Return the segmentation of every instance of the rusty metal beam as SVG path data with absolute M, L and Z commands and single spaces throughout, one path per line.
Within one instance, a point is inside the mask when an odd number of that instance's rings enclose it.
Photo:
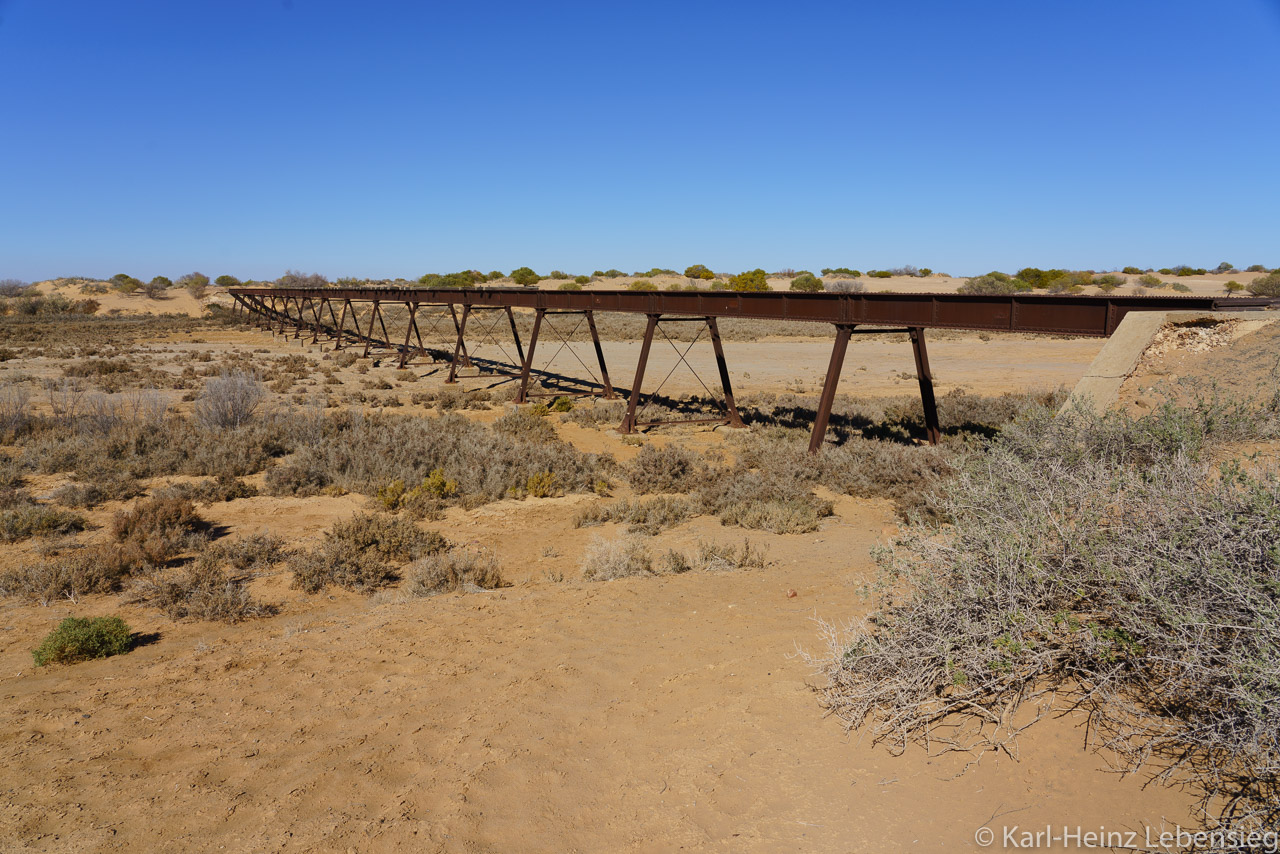
M 1130 310 L 1243 310 L 1280 304 L 1280 299 L 1259 297 L 1135 296 L 1107 295 L 1074 296 L 1031 293 L 1007 295 L 921 294 L 744 293 L 716 291 L 696 292 L 639 292 L 615 290 L 551 291 L 519 288 L 451 289 L 369 287 L 317 289 L 234 288 L 232 294 L 327 296 L 334 299 L 452 304 L 457 306 L 618 312 L 702 317 L 711 316 L 869 325 L 892 325 L 922 328 L 947 328 L 1093 336 L 1109 336 Z
M 930 443 L 937 445 L 940 440 L 940 428 L 932 377 L 926 349 L 924 329 L 918 327 L 912 329 L 910 333 L 915 359 L 927 434 Z

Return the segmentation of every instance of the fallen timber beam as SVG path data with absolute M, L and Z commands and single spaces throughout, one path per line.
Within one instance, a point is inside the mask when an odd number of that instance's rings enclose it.
M 295 338 L 311 325 L 315 342 L 324 327 L 315 300 L 323 306 L 336 299 L 343 300 L 342 318 L 330 334 L 336 338 L 335 349 L 341 347 L 344 334 L 364 343 L 365 356 L 374 344 L 399 352 L 404 366 L 410 350 L 410 332 L 417 333 L 415 318 L 420 305 L 447 306 L 453 315 L 457 336 L 447 382 L 455 382 L 458 364 L 471 365 L 465 342 L 467 321 L 473 311 L 502 310 L 507 314 L 518 355 L 514 375 L 520 380 L 519 402 L 527 400 L 534 351 L 543 319 L 547 313 L 583 314 L 588 318 L 607 397 L 612 394 L 593 316 L 597 312 L 644 313 L 649 319 L 621 430 L 625 433 L 660 422 L 638 423 L 636 412 L 653 335 L 662 321 L 699 320 L 709 326 L 726 404 L 725 418 L 696 420 L 742 425 L 733 398 L 716 319 L 727 318 L 831 323 L 837 333 L 809 447 L 816 453 L 824 440 L 849 338 L 854 334 L 905 332 L 912 343 L 929 441 L 935 443 L 941 438 L 924 329 L 937 328 L 1097 337 L 1109 337 L 1129 311 L 1231 311 L 1280 307 L 1280 299 L 1263 297 L 1009 295 L 780 293 L 587 291 L 565 292 L 518 288 L 450 289 L 368 287 L 308 289 L 238 288 L 229 290 L 238 305 L 268 324 L 278 321 L 281 334 L 288 323 L 296 326 Z M 403 344 L 391 341 L 378 305 L 383 302 L 403 304 L 410 314 Z M 513 308 L 532 309 L 536 314 L 529 351 L 523 350 L 512 312 Z M 372 303 L 367 332 L 361 332 L 353 302 Z M 353 336 L 344 326 L 349 312 L 357 328 Z M 309 323 L 302 308 L 305 299 L 314 316 Z M 383 338 L 374 337 L 375 318 L 382 328 Z

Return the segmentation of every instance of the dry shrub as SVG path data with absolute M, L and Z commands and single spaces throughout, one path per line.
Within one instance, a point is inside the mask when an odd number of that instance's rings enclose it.
M 129 562 L 160 566 L 182 553 L 199 545 L 204 540 L 201 533 L 206 527 L 206 523 L 199 515 L 189 499 L 178 497 L 156 497 L 137 501 L 130 509 L 118 511 L 112 519 L 111 536 L 120 544 Z
M 23 440 L 24 458 L 31 467 L 47 473 L 73 472 L 78 481 L 103 484 L 126 483 L 132 479 L 175 475 L 242 477 L 263 470 L 273 458 L 283 455 L 299 437 L 306 437 L 312 428 L 305 415 L 294 413 L 271 418 L 261 418 L 234 430 L 203 430 L 187 419 L 170 418 L 158 423 L 140 418 L 113 418 L 104 422 L 81 421 L 68 427 L 51 421 L 33 428 Z
M 287 496 L 306 497 L 320 494 L 333 483 L 327 472 L 313 464 L 291 462 L 271 467 L 264 476 L 264 485 L 268 494 L 275 496 Z
M 635 533 L 655 534 L 678 525 L 697 514 L 697 505 L 688 499 L 679 497 L 661 496 L 645 500 L 619 500 L 611 505 L 595 504 L 578 514 L 574 521 L 575 528 L 587 527 L 612 521 L 628 525 L 628 532 Z
M 0 512 L 0 542 L 11 543 L 35 537 L 46 537 L 61 536 L 84 530 L 88 525 L 88 520 L 79 514 L 46 505 L 42 505 L 27 499 L 15 501 Z
M 294 573 L 294 585 L 308 593 L 317 593 L 332 584 L 352 590 L 371 591 L 393 581 L 397 576 L 395 567 L 447 548 L 447 542 L 437 533 L 422 530 L 407 519 L 392 516 L 362 514 L 334 525 L 317 548 L 293 555 L 288 562 Z
M 0 489 L 15 489 L 22 486 L 25 481 L 25 472 L 20 460 L 14 457 L 0 455 Z
M 581 563 L 582 576 L 585 580 L 604 581 L 637 576 L 650 576 L 655 574 L 651 555 L 643 540 L 632 537 L 610 540 L 595 536 L 588 545 Z
M 188 618 L 200 620 L 236 623 L 249 618 L 268 615 L 276 611 L 272 607 L 254 601 L 248 590 L 244 579 L 230 576 L 215 559 L 201 558 L 175 576 L 143 580 L 133 591 L 136 598 L 157 607 L 173 620 Z
M 0 386 L 0 442 L 9 443 L 23 433 L 31 422 L 30 393 L 25 387 L 6 384 Z
M 531 409 L 513 408 L 495 421 L 493 427 L 498 433 L 518 440 L 536 442 L 552 442 L 558 438 L 553 426 L 545 417 L 534 413 Z
M 894 442 L 859 439 L 852 439 L 839 447 L 823 449 L 814 463 L 816 480 L 834 491 L 865 498 L 885 498 L 891 500 L 902 516 L 930 515 L 936 511 L 930 500 L 938 488 L 954 471 L 955 452 L 946 447 L 905 445 Z
M 697 454 L 672 445 L 657 448 L 652 445 L 644 445 L 625 470 L 625 475 L 632 488 L 639 493 L 682 493 L 691 491 L 696 486 L 704 467 L 702 460 Z
M 814 663 L 825 677 L 824 703 L 837 714 L 899 750 L 914 740 L 938 749 L 1007 749 L 1018 732 L 1007 725 L 1021 703 L 1051 708 L 1058 697 L 1090 714 L 1090 737 L 1135 769 L 1150 764 L 1162 779 L 1190 777 L 1202 787 L 1205 808 L 1227 803 L 1227 811 L 1205 819 L 1242 830 L 1275 825 L 1280 809 L 1280 593 L 1276 545 L 1280 540 L 1280 478 L 1274 470 L 1248 470 L 1236 462 L 1217 468 L 1208 461 L 1225 442 L 1271 438 L 1277 434 L 1274 411 L 1204 399 L 1181 409 L 1167 406 L 1141 419 L 1077 412 L 1060 419 L 1041 411 L 1006 429 L 997 440 L 969 454 L 938 497 L 949 524 L 910 527 L 893 550 L 881 553 L 878 610 L 844 630 L 828 625 L 829 652 Z
M 691 571 L 712 572 L 721 572 L 748 569 L 762 569 L 768 565 L 766 548 L 752 545 L 749 540 L 744 539 L 741 549 L 728 545 L 718 545 L 709 541 L 699 540 L 691 556 L 675 550 L 670 550 L 662 557 L 661 572 L 668 574 L 678 574 Z
M 291 554 L 283 539 L 267 531 L 251 533 L 237 540 L 217 543 L 205 553 L 210 559 L 227 564 L 242 573 L 258 573 L 288 558 Z
M 92 508 L 112 498 L 100 484 L 91 483 L 87 484 L 69 483 L 55 490 L 52 495 L 53 500 L 66 507 L 83 508 Z
M 62 599 L 76 601 L 88 594 L 111 592 L 118 589 L 129 568 L 122 560 L 118 549 L 106 544 L 69 550 L 37 563 L 23 565 L 0 573 L 0 595 L 16 597 L 37 602 L 45 606 Z
M 162 491 L 160 495 L 185 498 L 197 503 L 206 504 L 231 501 L 255 496 L 259 493 L 256 487 L 240 479 L 225 474 L 212 479 L 191 483 L 172 484 Z
M 388 415 L 367 416 L 348 412 L 325 418 L 322 435 L 315 441 L 307 441 L 290 464 L 304 471 L 321 473 L 342 489 L 369 495 L 398 479 L 406 484 L 421 483 L 438 469 L 445 480 L 457 484 L 456 494 L 446 500 L 472 506 L 513 495 L 525 495 L 532 476 L 551 473 L 556 489 L 566 492 L 588 492 L 613 463 L 609 456 L 585 454 L 560 441 L 528 441 L 503 434 L 454 413 L 429 418 Z
M 451 548 L 419 559 L 410 564 L 404 571 L 405 579 L 403 590 L 411 596 L 427 596 L 459 590 L 470 592 L 494 589 L 506 586 L 495 557 L 488 549 L 465 547 Z
M 266 397 L 266 391 L 256 378 L 245 372 L 233 371 L 223 375 L 207 380 L 203 391 L 193 407 L 193 416 L 198 424 L 207 429 L 232 429 L 240 427 L 248 422 Z
M 777 464 L 771 463 L 769 472 L 760 472 L 738 467 L 722 469 L 698 490 L 698 499 L 704 511 L 718 516 L 723 523 L 751 529 L 768 530 L 775 533 L 801 533 L 816 530 L 823 518 L 833 515 L 832 503 L 815 497 L 805 483 L 793 477 L 777 473 L 772 470 Z

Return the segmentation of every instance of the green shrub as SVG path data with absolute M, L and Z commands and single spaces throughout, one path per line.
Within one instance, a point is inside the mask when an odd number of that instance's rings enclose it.
M 1259 296 L 1280 296 L 1280 271 L 1271 273 L 1271 274 L 1253 279 L 1247 286 L 1250 293 Z
M 555 473 L 548 471 L 533 473 L 526 480 L 523 491 L 525 495 L 536 498 L 553 497 L 562 494 Z
M 512 271 L 510 277 L 513 282 L 522 286 L 530 286 L 535 285 L 543 278 L 530 268 L 526 266 L 518 268 Z
M 730 278 L 728 284 L 730 290 L 742 292 L 761 292 L 768 291 L 767 275 L 763 269 L 758 269 L 741 273 Z
M 214 281 L 215 284 L 222 287 L 239 287 L 241 284 L 240 280 L 236 277 L 229 275 L 219 275 Z
M 835 268 L 825 268 L 820 271 L 823 276 L 839 276 L 851 278 L 860 278 L 863 274 L 855 269 L 844 267 L 839 267 Z
M 1120 271 L 1127 275 L 1140 275 L 1144 273 L 1143 269 L 1132 266 L 1126 266 Z
M 701 264 L 695 264 L 686 268 L 684 275 L 686 278 L 698 280 L 711 280 L 715 279 L 715 274 L 708 268 Z
M 1237 281 L 1233 280 L 1225 282 L 1224 289 L 1227 294 L 1235 294 L 1245 289 L 1245 286 Z
M 824 286 L 822 281 L 811 273 L 805 272 L 795 277 L 790 284 L 790 289 L 794 291 L 809 292 L 820 292 L 824 290 Z
M 1192 290 L 1190 286 L 1180 282 L 1171 283 L 1171 289 L 1176 292 L 1183 293 L 1188 293 Z
M 867 273 L 868 276 L 875 278 L 889 278 L 893 276 L 893 272 L 886 270 L 872 270 Z
M 47 636 L 33 653 L 34 663 L 39 667 L 57 663 L 69 663 L 112 656 L 127 653 L 132 647 L 132 632 L 126 623 L 117 617 L 80 618 L 69 617 L 62 621 L 56 629 Z
M 1259 264 L 1255 264 L 1246 268 L 1245 272 L 1258 273 L 1265 273 L 1270 272 L 1266 266 Z
M 1025 282 L 1033 288 L 1040 289 L 1047 289 L 1054 281 L 1067 276 L 1067 271 L 1060 269 L 1043 270 L 1039 268 L 1028 267 L 1020 270 L 1016 273 L 1015 278 Z
M 591 280 L 589 276 L 583 275 L 579 275 L 574 278 L 574 283 L 580 286 L 588 284 Z
M 1162 288 L 1167 285 L 1159 276 L 1152 274 L 1144 274 L 1137 278 L 1136 282 L 1141 286 L 1151 288 Z
M 657 291 L 659 287 L 651 281 L 646 279 L 637 279 L 629 284 L 627 289 L 631 291 Z

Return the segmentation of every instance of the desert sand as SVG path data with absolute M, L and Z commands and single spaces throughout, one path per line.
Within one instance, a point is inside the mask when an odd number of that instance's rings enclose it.
M 1114 773 L 1106 755 L 1088 751 L 1081 719 L 1044 719 L 1022 736 L 1016 756 L 927 755 L 916 746 L 901 753 L 866 742 L 820 708 L 800 650 L 821 651 L 817 619 L 840 622 L 866 611 L 862 588 L 874 571 L 872 549 L 891 540 L 899 520 L 889 503 L 830 494 L 836 511 L 816 533 L 783 535 L 725 527 L 712 517 L 697 517 L 655 537 L 653 549 L 748 540 L 769 551 L 766 569 L 598 582 L 578 581 L 578 563 L 592 536 L 618 534 L 618 525 L 576 530 L 572 518 L 591 496 L 501 501 L 423 524 L 453 539 L 493 549 L 512 587 L 403 601 L 337 591 L 308 596 L 291 587 L 283 566 L 253 582 L 256 596 L 281 608 L 276 616 L 233 625 L 171 621 L 154 610 L 105 595 L 43 607 L 0 599 L 0 848 L 6 851 L 814 851 L 973 851 L 980 827 L 1065 825 L 1130 829 L 1193 824 L 1193 793 Z M 972 336 L 935 341 L 930 350 L 940 388 L 989 393 L 1070 385 L 1081 375 L 1102 342 Z M 300 545 L 367 506 L 363 496 L 300 498 L 257 496 L 208 506 L 200 511 L 232 537 L 268 529 Z M 729 361 L 741 393 L 815 392 L 830 344 L 818 339 L 729 343 Z M 148 641 L 128 655 L 64 667 L 33 668 L 30 650 L 63 616 L 120 614 Z M 855 340 L 846 363 L 844 392 L 876 396 L 916 393 L 908 344 Z M 156 352 L 249 350 L 323 358 L 322 347 L 250 329 L 158 342 Z M 636 451 L 618 435 L 565 423 L 557 429 L 571 443 L 626 459 Z M 646 441 L 723 447 L 726 428 L 658 431 Z M 617 383 L 628 383 L 635 342 L 606 342 Z M 424 363 L 414 389 L 440 382 L 439 368 Z M 38 475 L 32 490 L 45 495 L 66 478 Z M 343 383 L 393 374 L 387 365 L 363 375 L 340 371 Z M 21 370 L 52 371 L 54 360 L 40 356 Z M 25 545 L 4 548 L 6 562 L 34 552 Z M 88 513 L 102 525 L 119 504 Z

